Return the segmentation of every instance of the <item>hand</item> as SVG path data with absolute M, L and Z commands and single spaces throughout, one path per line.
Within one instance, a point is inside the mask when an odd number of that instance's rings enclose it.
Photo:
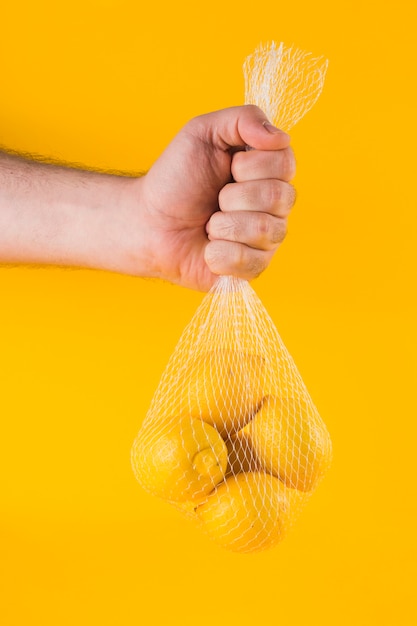
M 219 274 L 231 274 L 248 279 L 254 278 L 265 269 L 285 235 L 287 218 L 295 198 L 293 187 L 288 183 L 294 174 L 294 159 L 287 135 L 269 125 L 262 111 L 252 105 L 222 110 L 195 118 L 182 129 L 146 175 L 142 177 L 116 176 L 22 159 L 0 152 L 0 263 L 27 263 L 65 265 L 107 270 L 147 277 L 157 277 L 198 290 L 206 291 L 211 287 Z
M 183 128 L 141 181 L 139 204 L 141 211 L 142 235 L 146 233 L 148 253 L 144 256 L 152 260 L 148 273 L 182 285 L 204 291 L 210 288 L 219 274 L 232 274 L 249 280 L 259 275 L 266 267 L 285 236 L 288 215 L 295 200 L 295 191 L 289 183 L 295 172 L 295 163 L 288 135 L 271 126 L 262 111 L 253 105 L 220 110 L 195 118 Z M 142 248 L 139 263 L 144 263 Z M 252 150 L 244 150 L 248 144 Z

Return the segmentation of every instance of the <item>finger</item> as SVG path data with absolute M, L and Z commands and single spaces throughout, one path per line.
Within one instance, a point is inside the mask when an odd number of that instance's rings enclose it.
M 213 214 L 206 227 L 207 233 L 210 241 L 221 240 L 225 240 L 244 244 L 252 248 L 265 251 L 272 250 L 276 250 L 279 244 L 284 240 L 287 229 L 287 220 L 276 217 L 266 213 L 245 211 L 224 213 L 220 211 Z
M 296 199 L 296 193 L 294 188 L 291 184 L 274 179 L 252 181 L 226 184 L 221 190 L 218 197 L 220 209 L 225 212 L 232 211 L 258 211 L 271 214 L 277 217 L 286 218 L 294 204 Z
M 248 145 L 258 150 L 279 150 L 288 146 L 290 142 L 289 135 L 271 125 L 264 112 L 255 105 L 246 105 L 237 107 L 231 107 L 196 117 L 187 124 L 186 130 L 206 143 L 214 145 L 224 150 L 228 150 L 234 147 L 244 147 Z
M 211 272 L 217 275 L 231 275 L 249 280 L 257 277 L 266 269 L 273 255 L 273 251 L 256 250 L 240 243 L 230 242 L 222 240 L 216 240 L 208 243 L 205 249 L 205 260 Z
M 231 172 L 234 180 L 238 182 L 250 180 L 258 180 L 266 178 L 274 178 L 288 182 L 295 176 L 295 158 L 291 146 L 284 149 L 275 151 L 264 151 L 254 150 L 237 152 L 233 155 L 231 167 Z

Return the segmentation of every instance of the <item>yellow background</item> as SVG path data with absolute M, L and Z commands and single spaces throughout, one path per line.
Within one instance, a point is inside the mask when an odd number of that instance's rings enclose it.
M 416 59 L 414 2 L 302 0 L 255 3 L 236 1 L 143 3 L 126 0 L 54 2 L 15 2 L 2 5 L 0 27 L 1 88 L 0 109 L 0 145 L 95 166 L 134 170 L 147 169 L 183 124 L 197 114 L 243 102 L 242 61 L 261 42 L 282 40 L 331 59 L 324 93 L 315 107 L 291 134 L 298 161 L 298 200 L 291 219 L 288 237 L 269 269 L 253 284 L 273 318 L 331 432 L 335 455 L 333 467 L 290 536 L 278 549 L 253 556 L 234 555 L 217 548 L 172 509 L 141 491 L 130 470 L 129 450 L 169 355 L 203 295 L 157 282 L 92 271 L 16 268 L 0 268 L 0 560 L 0 622 L 6 626 L 128 625 L 133 624 L 299 626 L 303 625 L 410 626 L 416 623 L 416 377 L 415 230 L 417 225 L 415 184 L 416 104 L 414 96 Z

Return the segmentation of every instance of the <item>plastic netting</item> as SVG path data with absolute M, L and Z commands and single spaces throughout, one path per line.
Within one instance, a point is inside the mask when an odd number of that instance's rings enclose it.
M 132 449 L 132 465 L 137 479 L 146 490 L 172 504 L 197 523 L 219 545 L 238 552 L 252 552 L 269 548 L 282 540 L 301 509 L 328 469 L 332 453 L 331 441 L 325 425 L 312 401 L 297 369 L 263 304 L 247 281 L 223 275 L 205 297 L 183 334 L 167 365 Z M 315 103 L 322 89 L 327 62 L 295 49 L 273 44 L 260 48 L 245 61 L 246 103 L 259 105 L 277 126 L 287 130 Z

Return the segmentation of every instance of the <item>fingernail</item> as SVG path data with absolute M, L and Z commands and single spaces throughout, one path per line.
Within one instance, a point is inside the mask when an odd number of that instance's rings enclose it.
M 268 132 L 272 134 L 282 134 L 287 135 L 287 133 L 286 133 L 269 122 L 265 121 L 267 122 L 263 122 L 263 125 Z

